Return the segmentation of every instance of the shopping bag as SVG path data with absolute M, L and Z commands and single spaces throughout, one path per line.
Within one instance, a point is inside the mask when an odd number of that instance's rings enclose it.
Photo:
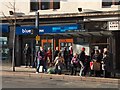
M 105 64 L 102 64 L 102 70 L 105 70 Z
M 93 70 L 93 62 L 91 60 L 90 65 L 90 69 Z
M 95 70 L 99 71 L 100 69 L 100 63 L 98 62 L 93 62 L 93 70 Z
M 40 72 L 42 73 L 43 71 L 43 66 L 40 66 L 39 71 Z

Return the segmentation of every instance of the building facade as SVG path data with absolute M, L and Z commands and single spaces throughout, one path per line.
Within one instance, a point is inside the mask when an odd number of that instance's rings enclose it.
M 118 17 L 120 14 L 118 7 L 119 7 L 119 1 L 111 0 L 110 2 L 106 2 L 103 0 L 98 0 L 90 2 L 87 0 L 83 1 L 79 0 L 76 0 L 76 2 L 69 0 L 63 1 L 65 0 L 47 0 L 44 2 L 41 0 L 38 1 L 40 2 L 34 2 L 30 0 L 26 0 L 25 2 L 21 0 L 21 2 L 16 0 L 16 2 L 8 2 L 4 0 L 4 2 L 0 3 L 2 8 L 4 8 L 4 10 L 0 10 L 1 12 L 2 23 L 1 24 L 2 32 L 1 43 L 3 46 L 3 51 L 2 51 L 5 57 L 2 59 L 6 59 L 6 56 L 10 56 L 12 47 L 13 33 L 14 26 L 13 25 L 14 20 L 16 20 L 16 39 L 15 50 L 16 54 L 15 56 L 16 64 L 17 66 L 22 65 L 25 63 L 23 55 L 23 49 L 25 44 L 28 43 L 32 49 L 32 53 L 31 60 L 35 59 L 34 58 L 34 54 L 36 46 L 41 46 L 45 49 L 49 47 L 51 47 L 54 52 L 56 45 L 60 49 L 71 46 L 71 45 L 75 48 L 75 52 L 79 53 L 81 51 L 76 48 L 77 47 L 83 47 L 83 46 L 87 48 L 87 54 L 90 55 L 90 51 L 94 48 L 98 49 L 109 48 L 109 49 L 112 54 L 112 58 L 113 68 L 119 70 L 120 58 L 119 60 L 120 55 L 120 51 L 118 48 L 120 43 L 119 42 L 119 32 L 120 26 L 119 28 L 120 21 Z M 40 39 L 36 44 L 36 34 L 34 31 L 35 27 L 36 16 L 35 12 L 37 11 L 40 14 L 38 19 L 39 23 L 39 31 L 37 32 L 40 36 L 39 39 Z M 11 60 L 11 57 L 8 58 Z

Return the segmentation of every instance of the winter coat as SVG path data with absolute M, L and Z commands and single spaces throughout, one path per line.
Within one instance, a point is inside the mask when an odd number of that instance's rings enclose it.
M 79 54 L 78 59 L 83 63 L 84 63 L 86 58 L 85 52 L 83 51 Z
M 109 55 L 105 55 L 107 54 L 103 55 L 103 59 L 101 60 L 103 60 L 104 68 L 105 70 L 110 71 L 111 71 L 111 67 L 112 69 L 111 64 L 111 63 Z

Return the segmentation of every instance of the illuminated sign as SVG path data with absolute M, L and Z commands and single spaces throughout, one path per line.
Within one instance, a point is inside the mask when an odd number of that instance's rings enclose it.
M 108 24 L 109 25 L 108 30 L 112 30 L 110 31 L 115 30 L 113 31 L 117 30 L 120 30 L 120 21 L 109 21 Z
M 80 25 L 78 24 L 72 24 L 68 25 L 53 25 L 43 26 L 39 26 L 39 34 L 52 33 L 64 33 L 69 30 L 69 31 L 72 30 L 79 30 L 80 29 Z M 30 31 L 36 27 L 34 26 L 24 26 L 20 27 L 16 27 L 16 34 L 19 35 L 27 35 L 32 33 L 32 31 Z

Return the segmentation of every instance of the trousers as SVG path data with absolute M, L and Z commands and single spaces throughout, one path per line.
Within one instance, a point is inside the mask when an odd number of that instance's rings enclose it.
M 80 60 L 79 62 L 81 66 L 79 74 L 79 76 L 83 76 L 82 75 L 84 69 L 84 66 L 82 62 Z

